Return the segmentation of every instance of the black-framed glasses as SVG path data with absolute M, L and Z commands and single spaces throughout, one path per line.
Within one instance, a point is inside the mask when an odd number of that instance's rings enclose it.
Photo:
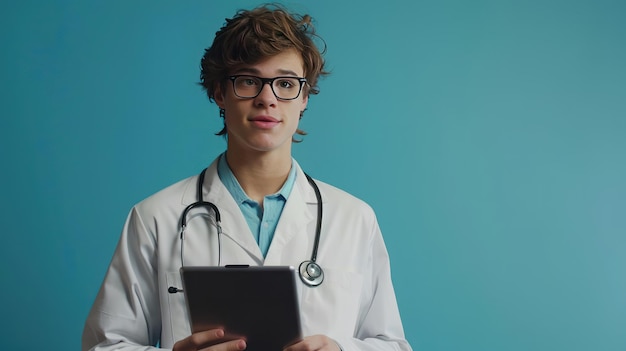
M 293 100 L 299 97 L 300 94 L 304 85 L 307 81 L 306 78 L 289 76 L 282 76 L 271 78 L 265 78 L 249 75 L 234 75 L 229 77 L 230 81 L 232 82 L 235 95 L 241 98 L 254 98 L 258 96 L 262 90 L 265 84 L 269 84 L 276 98 L 283 100 Z

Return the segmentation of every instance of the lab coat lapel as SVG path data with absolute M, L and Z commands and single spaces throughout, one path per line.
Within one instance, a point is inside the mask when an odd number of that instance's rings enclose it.
M 222 217 L 222 235 L 227 238 L 246 251 L 255 261 L 259 263 L 263 261 L 263 256 L 240 209 L 228 191 L 221 196 L 223 196 L 219 206 L 224 209 Z M 222 240 L 223 249 L 222 253 L 223 257 L 222 264 L 244 264 L 249 262 L 230 261 L 228 258 L 226 249 L 228 244 L 225 240 Z
M 314 228 L 315 213 L 310 210 L 316 208 L 316 200 L 314 195 L 303 172 L 294 161 L 297 170 L 296 181 L 282 213 L 264 263 L 266 265 L 284 265 L 288 262 L 294 262 L 302 259 L 308 255 L 307 251 L 309 240 L 305 239 L 314 235 Z M 313 230 L 306 230 L 309 228 L 313 228 Z
M 249 262 L 237 262 L 238 255 L 227 249 L 230 245 L 225 239 L 230 240 L 247 252 L 249 256 L 258 262 L 263 262 L 263 257 L 261 252 L 240 209 L 235 201 L 221 181 L 217 173 L 217 158 L 208 168 L 205 177 L 203 189 L 203 200 L 212 202 L 218 207 L 221 217 L 222 236 L 227 238 L 222 238 L 222 242 L 221 261 L 222 265 L 227 264 L 243 264 Z M 186 193 L 184 202 L 191 203 L 196 201 L 195 189 L 189 189 Z

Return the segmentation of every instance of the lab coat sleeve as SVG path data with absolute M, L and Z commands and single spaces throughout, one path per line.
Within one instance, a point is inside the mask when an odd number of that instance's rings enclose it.
M 102 285 L 86 321 L 82 339 L 82 349 L 96 351 L 119 350 L 130 351 L 137 350 L 152 350 L 159 340 L 161 327 L 156 260 L 156 241 L 154 235 L 148 231 L 136 207 L 130 213 L 123 229 L 121 237 Z
M 371 256 L 369 269 L 372 273 L 369 288 L 371 292 L 371 298 L 363 305 L 359 323 L 354 338 L 336 341 L 344 351 L 375 351 L 386 350 L 413 351 L 405 337 L 391 277 L 390 260 L 377 221 L 375 221 L 372 230 Z

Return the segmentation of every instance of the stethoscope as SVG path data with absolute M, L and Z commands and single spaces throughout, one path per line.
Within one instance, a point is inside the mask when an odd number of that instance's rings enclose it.
M 314 244 L 310 260 L 303 261 L 299 266 L 299 275 L 303 283 L 310 287 L 318 287 L 323 281 L 324 277 L 324 273 L 321 267 L 316 261 L 321 233 L 322 217 L 323 208 L 320 190 L 314 181 L 307 173 L 304 174 L 315 193 L 317 201 L 317 219 Z M 183 211 L 181 215 L 180 249 L 181 263 L 181 267 L 184 267 L 184 236 L 187 225 L 187 217 L 190 211 L 195 208 L 202 207 L 213 210 L 215 218 L 215 225 L 217 229 L 218 249 L 218 266 L 220 265 L 221 257 L 221 246 L 220 237 L 222 232 L 221 223 L 221 217 L 217 206 L 212 203 L 203 200 L 202 190 L 205 176 L 207 169 L 203 169 L 198 178 L 197 189 L 197 197 L 198 201 L 187 206 Z

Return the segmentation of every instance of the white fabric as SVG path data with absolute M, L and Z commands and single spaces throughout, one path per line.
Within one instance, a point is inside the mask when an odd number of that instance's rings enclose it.
M 196 201 L 197 175 L 176 183 L 139 203 L 130 212 L 110 266 L 85 325 L 82 343 L 83 350 L 153 350 L 157 344 L 166 349 L 190 334 L 183 293 L 170 294 L 167 290 L 171 286 L 182 288 L 180 276 L 180 216 L 186 206 Z M 361 350 L 412 350 L 405 339 L 390 275 L 389 259 L 374 212 L 366 203 L 330 185 L 317 181 L 322 194 L 324 209 L 322 232 L 317 261 L 326 273 L 322 286 L 311 288 L 300 283 L 299 290 L 303 331 L 304 335 L 324 334 L 336 340 L 344 351 Z M 296 183 L 286 204 L 265 261 L 239 208 L 217 176 L 217 162 L 213 162 L 207 171 L 203 189 L 204 200 L 213 202 L 220 209 L 222 226 L 220 264 L 289 265 L 297 268 L 302 261 L 310 259 L 314 241 L 317 212 L 317 202 L 314 192 L 297 163 Z M 184 243 L 185 266 L 218 264 L 218 243 L 214 215 L 204 208 L 190 212 Z

